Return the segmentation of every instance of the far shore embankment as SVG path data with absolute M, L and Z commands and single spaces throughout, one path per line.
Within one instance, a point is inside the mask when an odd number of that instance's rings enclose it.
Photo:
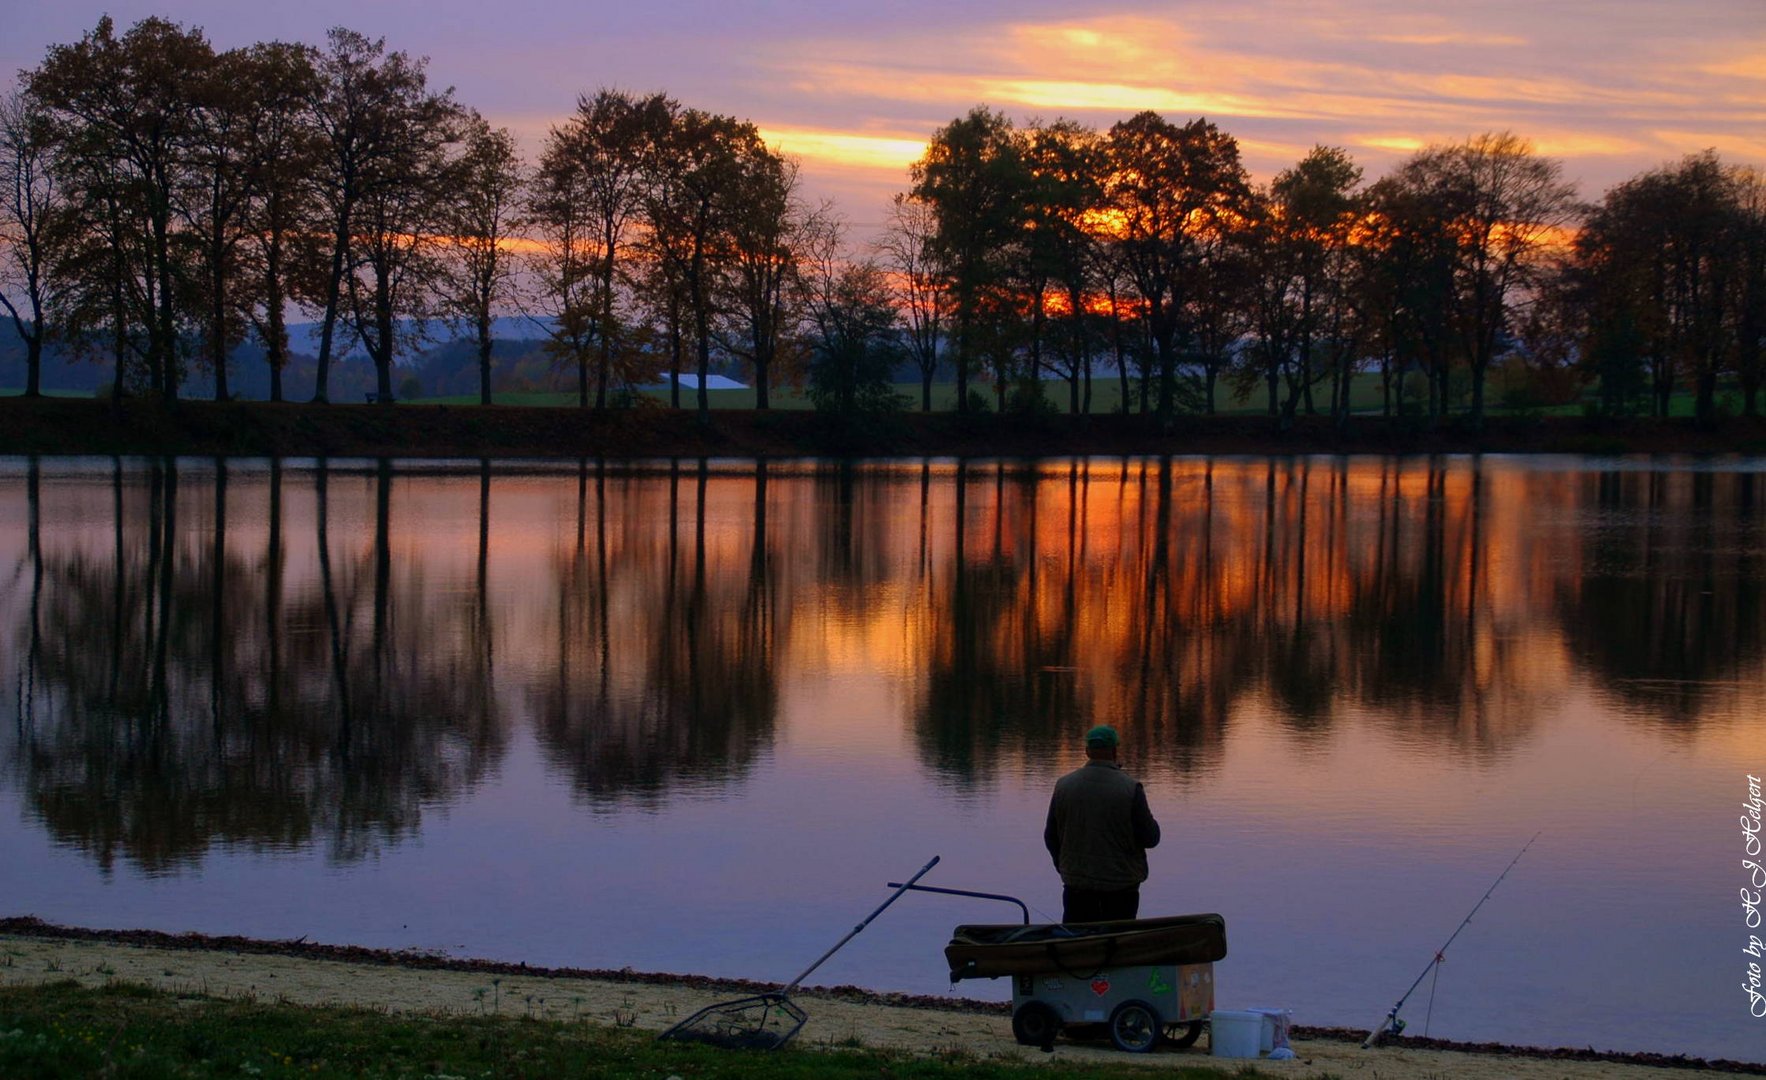
M 1302 417 L 1284 432 L 1268 416 L 1179 416 L 1167 433 L 1153 416 L 952 414 L 909 411 L 861 419 L 806 411 L 713 410 L 703 423 L 695 411 L 645 407 L 600 411 L 555 407 L 400 404 L 390 405 L 183 401 L 170 405 L 133 398 L 115 403 L 88 399 L 0 397 L 0 454 L 171 455 L 526 458 L 863 457 L 1056 457 L 1077 455 L 1549 453 L 1576 454 L 1766 454 L 1766 418 L 1729 418 L 1708 429 L 1688 420 L 1614 419 L 1575 417 L 1491 417 L 1477 430 L 1458 417 L 1432 426 L 1424 419 L 1356 416 L 1340 429 L 1325 417 Z

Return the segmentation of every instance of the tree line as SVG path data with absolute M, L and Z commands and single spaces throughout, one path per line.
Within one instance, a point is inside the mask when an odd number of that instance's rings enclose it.
M 332 29 L 322 47 L 277 41 L 217 52 L 199 31 L 151 17 L 120 34 L 108 16 L 76 44 L 54 46 L 0 107 L 0 177 L 5 183 L 5 307 L 27 350 L 28 394 L 38 394 L 41 350 L 49 340 L 115 365 L 118 390 L 175 398 L 191 370 L 212 375 L 217 399 L 227 399 L 228 355 L 243 340 L 261 343 L 271 374 L 270 399 L 282 400 L 280 373 L 289 362 L 288 312 L 309 311 L 319 326 L 315 400 L 327 400 L 331 362 L 359 345 L 375 365 L 378 401 L 392 402 L 394 364 L 439 320 L 463 330 L 478 346 L 482 400 L 488 404 L 494 317 L 513 310 L 531 314 L 558 366 L 577 373 L 580 404 L 608 405 L 610 390 L 661 367 L 677 375 L 697 363 L 702 411 L 712 353 L 740 356 L 756 373 L 763 408 L 772 364 L 787 346 L 787 291 L 796 289 L 795 257 L 810 229 L 834 229 L 831 219 L 800 205 L 796 166 L 765 145 L 753 123 L 684 106 L 665 96 L 599 91 L 550 132 L 537 164 L 523 163 L 512 136 L 429 82 L 426 63 L 348 29 Z
M 1473 423 L 1483 420 L 1493 369 L 1512 368 L 1528 401 L 1563 400 L 1597 382 L 1602 406 L 1618 413 L 1646 407 L 1665 417 L 1675 388 L 1691 387 L 1701 419 L 1716 416 L 1718 378 L 1735 378 L 1747 414 L 1757 411 L 1766 313 L 1766 175 L 1704 153 L 1643 173 L 1584 206 L 1558 163 L 1507 131 L 1422 148 L 1371 184 L 1344 149 L 1320 145 L 1262 186 L 1250 181 L 1234 138 L 1203 118 L 1180 125 L 1147 111 L 1100 131 L 1066 120 L 1018 127 L 995 111 L 979 107 L 936 133 L 897 212 L 912 217 L 925 263 L 902 269 L 921 306 L 905 305 L 910 322 L 927 309 L 946 322 L 961 408 L 970 405 L 969 376 L 985 372 L 1008 408 L 1014 386 L 1033 405 L 1050 375 L 1067 383 L 1069 409 L 1089 412 L 1092 373 L 1112 369 L 1124 388 L 1123 408 L 1155 412 L 1167 422 L 1177 411 L 1214 412 L 1222 386 L 1241 402 L 1259 395 L 1284 427 L 1302 410 L 1348 418 L 1352 376 L 1377 371 L 1385 415 L 1415 395 L 1417 409 L 1437 419 L 1462 401 Z
M 766 144 L 752 122 L 688 107 L 665 95 L 600 89 L 551 129 L 534 163 L 523 162 L 512 137 L 429 81 L 426 63 L 344 28 L 318 46 L 277 41 L 217 52 L 199 31 L 151 17 L 119 35 L 108 16 L 77 43 L 55 46 L 0 104 L 0 298 L 27 352 L 27 394 L 36 394 L 45 342 L 114 363 L 117 390 L 175 398 L 190 371 L 207 372 L 225 400 L 230 351 L 246 340 L 260 345 L 279 401 L 291 309 L 319 323 L 315 400 L 326 400 L 331 361 L 359 346 L 376 368 L 378 401 L 393 401 L 393 366 L 440 320 L 477 344 L 481 401 L 490 403 L 493 317 L 527 313 L 557 368 L 574 377 L 579 406 L 605 408 L 626 388 L 667 371 L 676 408 L 683 372 L 698 371 L 700 412 L 714 361 L 740 363 L 765 410 L 775 386 L 806 383 L 818 406 L 847 412 L 895 407 L 894 371 L 918 369 L 921 409 L 932 408 L 934 381 L 954 375 L 957 409 L 1042 410 L 1045 381 L 1064 384 L 1067 410 L 1092 412 L 1093 375 L 1115 376 L 1124 413 L 1214 412 L 1223 395 L 1261 402 L 1284 428 L 1302 411 L 1346 421 L 1357 375 L 1377 374 L 1382 411 L 1484 417 L 1495 372 L 1506 402 L 1564 402 L 1595 386 L 1603 411 L 1667 413 L 1676 390 L 1693 389 L 1700 419 L 1716 418 L 1720 380 L 1734 380 L 1746 414 L 1757 412 L 1766 336 L 1766 176 L 1704 152 L 1638 175 L 1586 206 L 1555 161 L 1506 131 L 1423 148 L 1371 184 L 1345 149 L 1320 145 L 1265 184 L 1252 183 L 1232 136 L 1202 118 L 1179 124 L 1147 111 L 1101 131 L 1067 119 L 1023 125 L 981 106 L 935 132 L 875 245 L 855 254 L 833 209 L 803 200 L 796 164 Z

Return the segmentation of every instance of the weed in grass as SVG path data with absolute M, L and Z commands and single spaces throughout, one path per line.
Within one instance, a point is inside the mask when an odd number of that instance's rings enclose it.
M 58 958 L 51 957 L 46 960 L 44 968 L 46 973 L 58 973 L 62 971 L 62 967 Z
M 100 962 L 93 970 L 94 974 L 106 976 L 114 976 L 117 970 L 108 962 Z
M 489 987 L 480 987 L 474 989 L 472 993 L 472 997 L 477 1006 L 480 1015 L 484 1015 L 486 1011 L 485 1006 L 485 1002 L 491 991 Z

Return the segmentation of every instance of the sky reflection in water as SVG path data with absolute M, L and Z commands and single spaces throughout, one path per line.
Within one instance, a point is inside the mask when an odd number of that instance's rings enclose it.
M 1373 1024 L 1531 834 L 1545 834 L 1448 955 L 1429 1022 L 1440 1036 L 1766 1058 L 1743 992 L 1739 803 L 1766 765 L 1766 545 L 1758 464 L 1573 460 L 1197 458 L 984 463 L 663 462 L 639 466 L 61 459 L 0 461 L 1 848 L 8 910 L 72 923 L 311 938 L 565 964 L 788 978 L 935 852 L 945 859 L 927 882 L 1018 894 L 1052 918 L 1060 893 L 1039 841 L 1048 785 L 1078 760 L 1077 733 L 1112 721 L 1166 828 L 1142 912 L 1222 911 L 1232 952 L 1219 968 L 1220 1006 L 1288 1005 L 1303 1022 Z M 954 923 L 1010 919 L 1009 908 L 911 896 L 818 972 L 817 979 L 934 993 L 946 990 L 939 948 Z M 1420 1032 L 1427 985 L 1405 1012 Z M 1003 997 L 1003 983 L 958 988 Z

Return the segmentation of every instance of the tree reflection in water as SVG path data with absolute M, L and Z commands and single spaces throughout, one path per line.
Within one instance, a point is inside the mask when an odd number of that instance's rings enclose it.
M 347 862 L 415 833 L 426 809 L 460 800 L 496 770 L 515 730 L 530 730 L 551 773 L 594 810 L 658 806 L 682 792 L 723 790 L 768 757 L 794 691 L 821 681 L 882 676 L 921 765 L 960 788 L 1045 768 L 1091 722 L 1114 722 L 1142 767 L 1181 779 L 1219 766 L 1231 727 L 1253 712 L 1286 726 L 1301 754 L 1349 721 L 1419 748 L 1481 758 L 1514 752 L 1577 681 L 1590 681 L 1632 717 L 1684 732 L 1718 714 L 1761 710 L 1766 604 L 1756 473 L 1715 469 L 1551 468 L 1464 458 L 1176 459 L 878 464 L 674 461 L 657 467 L 584 461 L 563 468 L 407 463 L 115 461 L 103 472 L 57 460 L 0 463 L 18 481 L 0 493 L 0 552 L 14 564 L 0 591 L 10 689 L 9 779 L 51 834 L 110 868 L 120 857 L 152 873 L 193 865 L 212 844 L 322 849 Z

